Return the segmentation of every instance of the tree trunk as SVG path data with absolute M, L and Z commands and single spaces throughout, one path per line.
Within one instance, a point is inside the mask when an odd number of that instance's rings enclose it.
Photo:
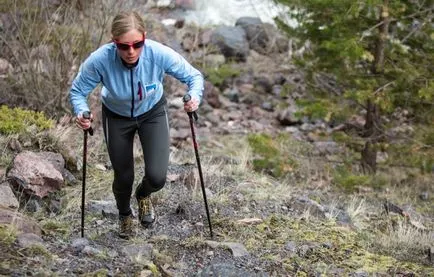
M 361 153 L 362 163 L 362 168 L 364 173 L 369 174 L 375 174 L 377 167 L 377 152 L 376 143 L 378 139 L 380 131 L 379 116 L 378 109 L 377 105 L 370 100 L 368 100 L 367 105 L 366 122 L 365 122 L 363 135 L 366 139 L 365 146 Z
M 367 110 L 366 117 L 366 121 L 364 127 L 363 135 L 366 139 L 365 145 L 361 155 L 362 160 L 361 162 L 362 168 L 365 173 L 374 174 L 377 168 L 377 149 L 376 145 L 382 132 L 381 127 L 379 109 L 377 105 L 374 101 L 374 99 L 368 99 L 366 105 Z M 378 38 L 376 45 L 375 58 L 371 70 L 376 75 L 382 74 L 384 67 L 384 50 L 388 34 L 389 22 L 389 14 L 388 10 L 389 0 L 384 0 L 381 9 L 380 22 Z

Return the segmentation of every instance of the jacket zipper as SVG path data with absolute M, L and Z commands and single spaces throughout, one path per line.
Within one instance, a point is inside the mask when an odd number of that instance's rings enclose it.
M 133 69 L 130 69 L 131 83 L 131 93 L 132 97 L 131 104 L 131 118 L 135 117 L 134 116 L 134 100 L 135 96 L 134 91 L 134 86 L 133 73 Z

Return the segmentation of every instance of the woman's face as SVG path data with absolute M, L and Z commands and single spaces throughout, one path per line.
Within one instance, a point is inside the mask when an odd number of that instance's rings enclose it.
M 144 45 L 145 34 L 144 34 L 137 30 L 134 29 L 120 36 L 112 39 L 117 46 L 117 49 L 120 56 L 124 61 L 130 64 L 137 62 L 143 49 Z

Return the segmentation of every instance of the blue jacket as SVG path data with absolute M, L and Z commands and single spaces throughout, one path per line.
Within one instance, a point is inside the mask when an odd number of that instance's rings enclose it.
M 136 66 L 130 69 L 125 66 L 117 53 L 116 44 L 110 43 L 104 45 L 92 53 L 82 64 L 70 90 L 70 100 L 75 114 L 77 115 L 90 110 L 87 103 L 87 97 L 95 88 L 98 84 L 102 83 L 101 99 L 103 104 L 114 113 L 127 117 L 136 117 L 150 110 L 163 96 L 163 80 L 165 72 L 188 85 L 188 94 L 202 101 L 204 82 L 202 74 L 188 63 L 182 56 L 170 48 L 150 39 L 146 39 L 146 43 Z

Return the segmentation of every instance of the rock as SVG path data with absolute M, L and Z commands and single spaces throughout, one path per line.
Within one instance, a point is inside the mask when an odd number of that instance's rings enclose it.
M 90 256 L 96 256 L 102 253 L 102 251 L 96 248 L 92 247 L 88 245 L 87 246 L 86 245 L 82 251 L 81 251 L 82 253 L 87 255 Z
M 277 119 L 280 123 L 281 125 L 286 126 L 290 126 L 297 125 L 301 123 L 300 119 L 298 119 L 295 115 L 297 111 L 298 110 L 294 107 L 289 107 L 284 110 L 278 113 Z
M 20 152 L 24 149 L 23 148 L 19 140 L 15 138 L 12 138 L 9 142 L 8 146 L 9 146 L 10 149 L 16 152 Z
M 429 199 L 429 194 L 426 190 L 425 192 L 423 192 L 419 194 L 419 198 L 423 201 L 428 201 Z
M 101 171 L 106 171 L 107 169 L 105 166 L 105 165 L 99 163 L 95 165 L 95 168 Z
M 240 99 L 239 94 L 239 90 L 235 88 L 233 89 L 228 89 L 224 90 L 223 94 L 232 102 L 237 103 L 239 103 Z
M 223 55 L 227 58 L 232 58 L 239 61 L 246 61 L 249 51 L 249 46 L 244 29 L 240 27 L 218 26 L 213 32 L 211 38 L 211 43 L 218 47 Z
M 6 208 L 10 208 L 16 210 L 19 208 L 19 203 L 12 190 L 9 185 L 0 185 L 0 206 Z
M 266 111 L 272 112 L 274 109 L 274 107 L 272 103 L 270 102 L 266 102 L 268 101 L 264 102 L 261 104 L 261 108 Z
M 110 201 L 96 200 L 90 200 L 87 205 L 88 205 L 88 211 L 93 213 L 102 215 L 107 218 L 111 218 L 112 219 L 117 220 L 119 215 L 115 200 Z
M 248 256 L 249 254 L 244 245 L 240 243 L 232 242 L 219 242 L 207 240 L 206 243 L 206 244 L 212 248 L 222 247 L 227 248 L 229 248 L 231 252 L 234 257 L 241 257 Z
M 348 276 L 355 277 L 366 277 L 370 276 L 370 274 L 364 271 L 359 271 L 355 272 Z
M 274 25 L 267 23 L 263 23 L 260 18 L 254 17 L 241 17 L 236 21 L 235 26 L 240 26 L 245 30 L 247 39 L 249 43 L 249 47 L 259 53 L 263 54 L 267 54 L 272 52 L 276 52 L 280 53 L 288 51 L 289 47 L 289 41 L 285 36 L 280 34 L 278 30 Z
M 88 239 L 84 238 L 79 238 L 77 239 L 76 239 L 72 242 L 71 247 L 74 252 L 81 252 L 85 247 L 89 245 L 89 243 Z
M 294 200 L 291 202 L 293 202 L 292 207 L 300 212 L 310 211 L 309 212 L 310 214 L 320 218 L 326 218 L 326 211 L 324 207 L 315 201 L 310 199 L 305 196 L 301 196 L 303 197 L 298 197 Z
M 146 243 L 144 244 L 140 244 L 128 245 L 122 248 L 122 253 L 123 253 L 128 256 L 131 260 L 131 261 L 136 262 L 142 264 L 148 261 L 152 261 L 152 254 L 153 248 L 152 244 L 148 244 Z
M 286 243 L 284 249 L 285 247 L 285 250 L 291 253 L 296 253 L 297 247 L 297 246 L 296 242 L 290 241 Z
M 195 1 L 193 0 L 175 0 L 175 7 L 183 9 L 194 9 L 195 5 Z
M 247 218 L 243 219 L 236 221 L 241 224 L 248 225 L 253 225 L 258 224 L 263 222 L 263 220 L 259 218 Z
M 22 233 L 31 233 L 35 234 L 39 236 L 42 234 L 41 229 L 37 223 L 30 218 L 29 218 L 22 214 L 11 210 L 0 207 L 0 224 L 6 224 L 11 225 L 17 228 L 18 231 Z
M 22 233 L 17 236 L 17 243 L 20 247 L 25 248 L 27 248 L 36 245 L 42 245 L 43 243 L 43 241 L 41 237 L 33 233 Z
M 57 191 L 63 186 L 64 180 L 61 172 L 64 167 L 64 161 L 61 155 L 59 154 L 48 152 L 44 152 L 36 153 L 28 151 L 24 151 L 15 157 L 12 169 L 9 171 L 8 176 L 12 180 L 11 182 L 18 190 L 22 190 L 28 194 L 36 196 L 39 198 L 43 198 L 52 192 Z

